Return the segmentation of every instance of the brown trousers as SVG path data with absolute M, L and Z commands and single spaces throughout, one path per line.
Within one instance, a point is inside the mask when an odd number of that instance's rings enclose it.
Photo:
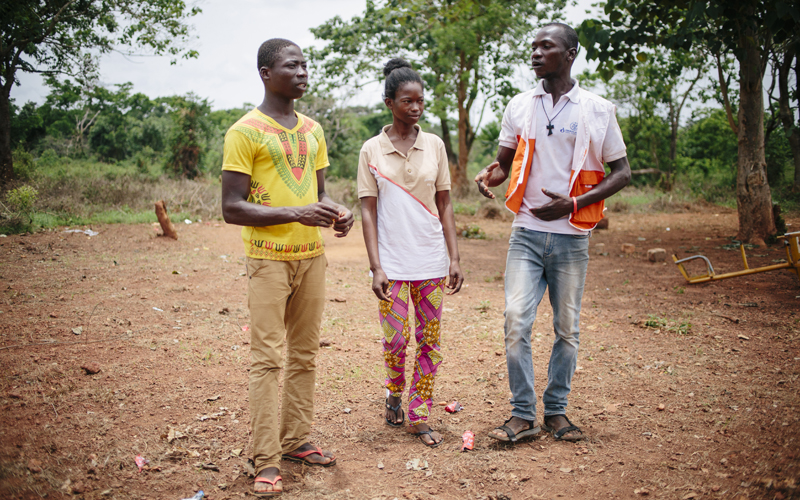
M 314 397 L 316 366 L 316 355 L 319 349 L 319 333 L 324 306 L 327 259 L 323 254 L 314 258 L 296 261 L 279 261 L 247 258 L 248 288 L 248 303 L 251 319 L 251 365 L 249 377 L 249 400 L 253 440 L 253 450 L 256 473 L 268 467 L 279 467 L 282 453 L 291 453 L 307 441 L 314 414 Z M 278 392 L 281 369 L 285 371 L 279 417 Z M 284 363 L 284 340 L 286 351 Z

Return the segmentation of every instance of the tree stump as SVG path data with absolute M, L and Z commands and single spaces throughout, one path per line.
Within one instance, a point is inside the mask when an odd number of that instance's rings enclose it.
M 165 202 L 163 200 L 155 202 L 155 212 L 162 229 L 163 235 L 171 238 L 177 240 L 178 236 L 174 226 L 168 216 Z

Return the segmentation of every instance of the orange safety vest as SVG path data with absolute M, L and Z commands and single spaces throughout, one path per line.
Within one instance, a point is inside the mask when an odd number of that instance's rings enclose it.
M 580 112 L 574 153 L 570 178 L 569 197 L 576 197 L 586 193 L 602 181 L 605 175 L 602 158 L 602 140 L 611 115 L 614 111 L 614 106 L 609 102 L 581 89 Z M 518 137 L 518 144 L 511 169 L 505 204 L 508 209 L 516 214 L 521 207 L 529 176 L 536 141 L 529 133 Z M 586 231 L 592 230 L 603 217 L 604 201 L 602 200 L 578 210 L 570 215 L 569 222 L 575 228 Z M 535 130 L 535 100 L 531 105 L 531 116 L 526 121 L 526 125 L 530 124 L 530 130 Z M 533 98 L 541 100 L 541 95 Z

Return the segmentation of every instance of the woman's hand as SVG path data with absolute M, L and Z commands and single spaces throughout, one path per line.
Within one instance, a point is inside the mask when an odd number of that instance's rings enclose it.
M 388 294 L 389 292 L 389 281 L 386 275 L 382 269 L 377 269 L 373 271 L 373 278 L 372 289 L 375 294 L 379 300 L 386 301 L 390 301 L 391 299 Z
M 459 292 L 462 286 L 464 279 L 460 266 L 460 262 L 454 261 L 450 263 L 449 274 L 449 281 L 446 286 L 451 291 L 446 294 L 448 295 L 452 295 Z

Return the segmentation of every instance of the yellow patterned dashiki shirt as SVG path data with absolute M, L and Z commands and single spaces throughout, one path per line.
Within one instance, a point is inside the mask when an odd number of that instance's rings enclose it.
M 251 176 L 249 202 L 274 207 L 302 206 L 318 202 L 318 188 L 316 171 L 329 165 L 326 144 L 322 127 L 317 123 L 297 111 L 298 122 L 293 129 L 287 129 L 255 108 L 239 120 L 229 129 L 225 137 L 222 169 L 242 173 Z M 259 227 L 244 226 L 242 232 L 246 256 L 253 258 L 285 261 L 311 258 L 325 253 L 320 228 L 307 226 L 295 222 L 278 225 Z

